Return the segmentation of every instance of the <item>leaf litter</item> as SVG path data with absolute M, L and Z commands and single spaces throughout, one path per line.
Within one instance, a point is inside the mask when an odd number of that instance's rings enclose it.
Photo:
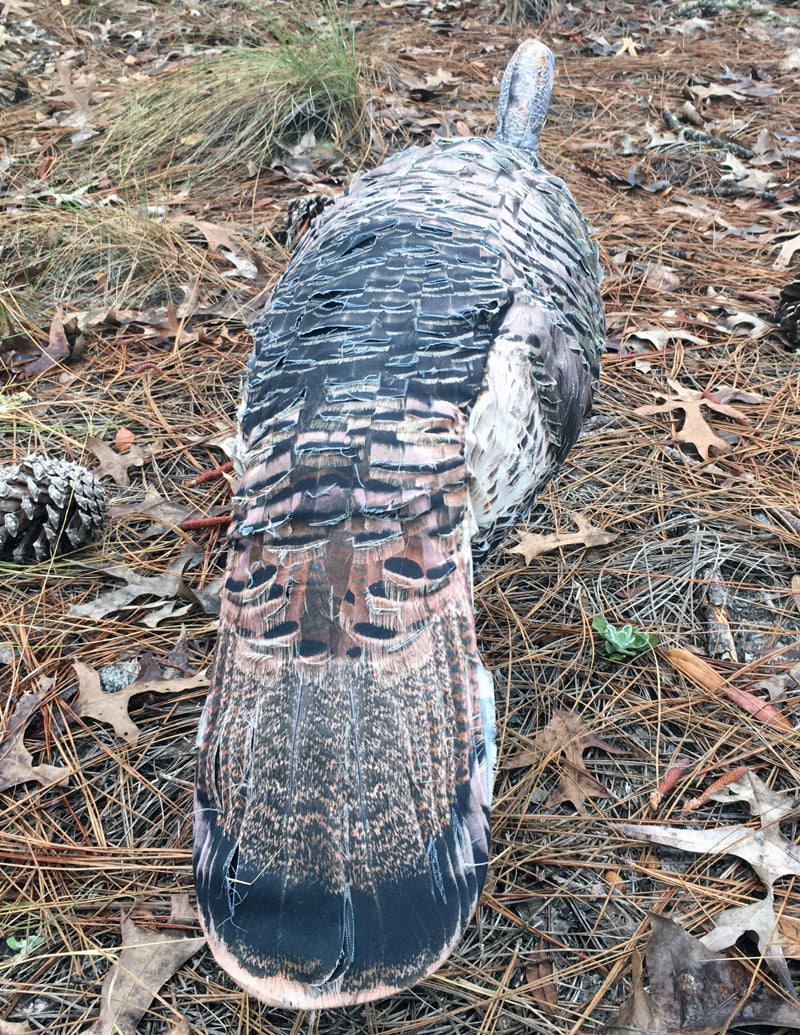
M 312 189 L 338 194 L 353 170 L 409 143 L 471 131 L 492 132 L 497 76 L 521 33 L 540 32 L 557 53 L 558 80 L 542 143 L 543 163 L 568 181 L 608 258 L 605 291 L 610 339 L 625 346 L 606 355 L 595 413 L 554 488 L 548 488 L 523 531 L 532 556 L 504 554 L 482 567 L 477 587 L 480 645 L 497 687 L 501 760 L 532 743 L 547 748 L 527 765 L 499 770 L 493 819 L 494 856 L 479 923 L 437 976 L 411 992 L 361 1010 L 318 1018 L 319 1033 L 524 1030 L 592 1035 L 613 1022 L 626 995 L 647 993 L 656 1031 L 725 1026 L 724 1007 L 745 1025 L 780 1017 L 777 1000 L 790 998 L 776 971 L 768 908 L 772 908 L 789 974 L 796 979 L 799 905 L 794 877 L 779 877 L 769 903 L 750 866 L 735 856 L 632 843 L 614 824 L 667 825 L 682 830 L 742 826 L 741 803 L 707 797 L 687 814 L 684 791 L 703 774 L 729 776 L 746 764 L 780 794 L 798 787 L 798 687 L 788 679 L 768 690 L 796 664 L 800 533 L 794 524 L 798 395 L 796 358 L 773 335 L 773 307 L 797 257 L 796 169 L 800 107 L 793 9 L 705 4 L 700 21 L 679 5 L 606 4 L 602 34 L 587 29 L 586 9 L 560 4 L 541 29 L 501 23 L 486 0 L 446 13 L 397 1 L 376 14 L 352 5 L 380 70 L 366 85 L 381 136 L 330 161 L 319 149 L 286 149 L 270 163 L 240 162 L 187 183 L 185 164 L 133 184 L 120 163 L 89 161 L 98 142 L 75 134 L 107 130 L 104 97 L 119 100 L 133 76 L 146 75 L 166 98 L 200 53 L 258 45 L 267 36 L 256 5 L 205 5 L 203 20 L 168 4 L 146 25 L 139 6 L 111 0 L 101 22 L 88 23 L 82 5 L 22 5 L 25 20 L 4 15 L 0 66 L 25 81 L 7 115 L 2 226 L 7 253 L 0 363 L 31 399 L 5 412 L 1 433 L 6 455 L 78 453 L 90 433 L 111 451 L 104 477 L 117 488 L 118 515 L 95 558 L 42 570 L 3 571 L 2 670 L 14 690 L 5 714 L 45 677 L 69 700 L 76 657 L 97 673 L 134 664 L 151 650 L 164 672 L 180 637 L 180 679 L 207 669 L 214 642 L 213 600 L 225 557 L 219 531 L 193 532 L 191 593 L 185 595 L 175 566 L 179 523 L 227 507 L 227 486 L 188 485 L 228 447 L 250 340 L 244 330 L 286 258 L 277 246 L 289 200 Z M 64 760 L 68 784 L 26 782 L 3 792 L 0 840 L 11 903 L 48 942 L 0 971 L 0 1020 L 65 1035 L 100 1015 L 102 978 L 93 961 L 116 950 L 118 905 L 142 906 L 157 890 L 188 890 L 193 747 L 204 689 L 158 694 L 154 710 L 136 713 L 137 745 L 99 735 L 96 721 L 27 723 L 31 753 Z M 137 1023 L 141 1035 L 183 1030 L 289 1035 L 298 1020 L 247 1002 L 201 951 L 164 983 Z M 663 646 L 620 664 L 604 658 L 589 627 L 599 613 L 614 627 L 653 631 Z M 722 969 L 714 971 L 700 938 L 748 921 L 741 909 L 751 907 L 764 950 L 747 934 L 714 954 Z M 719 660 L 705 598 L 710 569 L 726 592 L 727 647 Z M 219 162 L 194 116 L 180 144 L 187 161 Z M 754 154 L 735 165 L 706 139 L 688 139 L 685 128 L 742 145 Z M 647 914 L 667 911 L 679 932 L 651 938 L 642 976 Z M 675 394 L 670 380 L 690 394 L 701 386 L 752 423 Z M 681 669 L 662 652 L 680 647 L 706 662 L 713 672 Z M 688 442 L 666 440 L 686 428 L 686 408 L 637 415 L 638 406 L 688 402 Z M 607 542 L 571 541 L 577 513 Z M 28 384 L 14 355 L 45 367 Z M 780 836 L 796 844 L 798 820 L 780 820 Z M 682 130 L 667 131 L 658 114 L 676 111 Z M 394 68 L 408 74 L 420 92 L 413 101 Z M 128 429 L 137 465 L 114 436 Z M 563 715 L 581 724 L 570 742 Z M 124 694 L 113 706 L 124 731 Z M 694 86 L 712 90 L 687 107 Z M 50 112 L 36 98 L 61 98 Z

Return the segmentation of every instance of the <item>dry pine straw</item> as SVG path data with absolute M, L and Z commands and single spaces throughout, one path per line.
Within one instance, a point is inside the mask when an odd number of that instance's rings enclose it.
M 550 553 L 527 568 L 518 555 L 501 555 L 478 574 L 478 627 L 486 660 L 496 673 L 501 759 L 521 751 L 557 712 L 570 712 L 616 751 L 588 750 L 583 762 L 607 793 L 587 799 L 583 816 L 570 804 L 546 805 L 562 774 L 557 757 L 499 773 L 494 820 L 495 859 L 480 917 L 451 961 L 422 987 L 383 1003 L 314 1018 L 267 1010 L 237 992 L 205 953 L 195 955 L 163 989 L 139 1031 L 162 1032 L 181 1014 L 200 1032 L 341 1033 L 592 1032 L 611 1017 L 629 988 L 631 951 L 645 943 L 648 911 L 664 912 L 699 936 L 715 912 L 762 894 L 749 868 L 730 859 L 709 860 L 631 844 L 611 827 L 614 819 L 711 826 L 744 820 L 740 807 L 707 804 L 686 818 L 680 806 L 725 771 L 746 762 L 776 789 L 798 792 L 798 742 L 687 683 L 655 653 L 621 665 L 604 660 L 589 625 L 593 613 L 660 633 L 663 642 L 710 652 L 707 588 L 723 584 L 737 658 L 714 662 L 722 673 L 749 683 L 783 670 L 798 657 L 797 602 L 789 578 L 800 571 L 797 491 L 798 397 L 797 359 L 770 338 L 739 337 L 721 328 L 707 290 L 714 285 L 744 312 L 755 306 L 735 299 L 740 290 L 776 295 L 782 275 L 770 268 L 775 253 L 734 236 L 715 240 L 695 216 L 682 216 L 664 195 L 622 191 L 587 171 L 584 155 L 642 124 L 641 96 L 674 103 L 691 69 L 722 69 L 735 52 L 736 25 L 721 20 L 718 32 L 658 58 L 646 55 L 629 70 L 617 60 L 566 57 L 543 149 L 545 162 L 568 179 L 597 233 L 608 270 L 607 301 L 612 345 L 644 326 L 691 332 L 703 343 L 673 337 L 659 349 L 608 351 L 596 413 L 556 485 L 547 490 L 529 525 L 533 531 L 572 530 L 575 510 L 619 535 L 609 546 Z M 214 638 L 214 619 L 196 607 L 149 630 L 139 608 L 98 621 L 71 619 L 66 610 L 111 585 L 84 559 L 1 574 L 2 624 L 15 651 L 2 669 L 13 693 L 43 688 L 47 703 L 27 742 L 38 760 L 67 765 L 74 771 L 68 786 L 41 791 L 31 784 L 4 795 L 0 812 L 3 931 L 17 937 L 42 933 L 47 940 L 27 961 L 0 961 L 0 1016 L 19 1021 L 28 1012 L 35 1029 L 64 1034 L 98 1013 L 100 980 L 119 949 L 119 911 L 137 904 L 166 919 L 170 892 L 190 890 L 191 792 L 194 741 L 202 692 L 142 700 L 132 711 L 143 733 L 136 748 L 124 748 L 104 726 L 70 717 L 74 656 L 97 668 L 146 655 L 192 672 L 209 664 Z M 156 367 L 132 374 L 148 351 L 134 338 L 97 341 L 87 361 L 40 390 L 34 421 L 4 423 L 4 455 L 40 448 L 78 453 L 82 436 L 128 426 L 155 457 L 131 473 L 135 492 L 154 485 L 164 498 L 201 509 L 225 502 L 225 486 L 184 488 L 185 480 L 223 457 L 201 440 L 230 430 L 247 337 L 235 331 L 152 354 Z M 765 401 L 739 405 L 751 423 L 712 422 L 738 438 L 729 452 L 704 461 L 669 441 L 680 416 L 638 417 L 633 410 L 668 391 L 667 377 L 703 390 L 728 385 L 763 397 Z M 126 563 L 145 576 L 165 572 L 184 549 L 194 551 L 185 578 L 198 586 L 219 575 L 223 547 L 217 532 L 186 542 L 169 529 L 145 536 L 151 524 L 130 518 L 115 522 L 98 559 Z M 524 969 L 543 945 L 557 974 L 558 1010 L 541 1005 L 547 980 Z M 649 802 L 656 783 L 680 756 L 692 759 L 685 776 L 653 814 Z M 764 204 L 712 200 L 736 226 L 755 221 Z M 647 283 L 647 263 L 671 265 L 681 283 L 667 294 Z M 782 119 L 800 124 L 799 94 L 784 83 Z M 788 882 L 776 898 L 787 915 L 800 916 L 797 892 Z M 768 44 L 755 38 L 746 62 L 773 67 Z M 769 115 L 770 104 L 752 110 L 751 139 Z M 798 696 L 790 693 L 782 711 L 796 721 Z

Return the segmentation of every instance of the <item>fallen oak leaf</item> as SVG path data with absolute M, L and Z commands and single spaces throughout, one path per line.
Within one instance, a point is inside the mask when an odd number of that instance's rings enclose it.
M 205 938 L 201 936 L 192 937 L 142 928 L 127 916 L 122 919 L 122 948 L 117 960 L 105 976 L 101 992 L 101 1014 L 85 1035 L 134 1035 L 138 1024 L 162 986 L 193 955 L 205 945 Z M 169 925 L 178 928 L 195 924 L 195 918 L 188 906 L 188 897 L 184 895 L 173 895 Z
M 109 508 L 109 514 L 116 521 L 150 520 L 153 524 L 146 530 L 137 534 L 142 538 L 148 538 L 155 534 L 162 534 L 165 526 L 175 528 L 188 519 L 202 516 L 201 511 L 196 508 L 168 501 L 153 486 L 149 485 L 142 500 L 121 504 L 112 504 Z
M 612 796 L 610 791 L 590 774 L 588 770 L 582 765 L 577 766 L 566 759 L 556 788 L 544 803 L 546 807 L 568 802 L 572 804 L 580 815 L 587 816 L 586 801 L 591 798 L 608 798 Z
M 634 979 L 632 996 L 621 1007 L 618 1016 L 602 1029 L 602 1035 L 714 1035 L 743 1024 L 785 1025 L 792 1029 L 800 1028 L 800 1009 L 795 1001 L 787 1001 L 786 994 L 775 993 L 765 982 L 760 981 L 739 961 L 709 950 L 700 942 L 666 917 L 650 914 L 652 932 L 646 949 L 646 965 L 649 990 L 645 989 L 640 962 L 634 957 Z
M 51 369 L 69 356 L 70 350 L 63 323 L 58 316 L 52 323 L 48 335 L 48 343 L 39 345 L 36 352 L 15 354 L 12 364 L 15 370 L 24 378 L 32 378 Z
M 590 731 L 577 716 L 562 710 L 556 710 L 545 728 L 539 731 L 534 738 L 533 747 L 520 752 L 503 763 L 503 768 L 531 767 L 537 769 L 549 763 L 558 763 L 559 757 L 563 755 L 562 768 L 557 788 L 546 801 L 547 806 L 570 801 L 581 815 L 587 815 L 585 803 L 589 797 L 611 797 L 611 792 L 592 776 L 583 763 L 583 753 L 590 748 L 596 748 L 611 754 L 620 754 L 622 751 Z
M 178 225 L 182 225 L 194 228 L 205 238 L 209 252 L 218 252 L 221 246 L 235 253 L 243 253 L 251 257 L 255 257 L 255 252 L 245 238 L 242 232 L 232 225 L 220 224 L 205 220 L 200 220 L 184 214 L 168 219 L 167 223 Z
M 542 554 L 573 545 L 582 545 L 587 548 L 609 544 L 618 538 L 618 533 L 611 532 L 595 526 L 582 514 L 577 512 L 570 515 L 579 531 L 571 533 L 554 532 L 546 534 L 526 533 L 521 536 L 518 544 L 507 549 L 508 553 L 524 555 L 526 565 Z
M 139 447 L 131 444 L 123 456 L 118 453 L 96 436 L 89 436 L 86 440 L 86 445 L 99 461 L 98 469 L 101 476 L 110 476 L 119 487 L 126 487 L 130 486 L 129 468 L 143 466 L 144 462 L 150 458 L 150 451 L 146 452 Z
M 27 1021 L 17 1022 L 12 1022 L 0 1020 L 0 1035 L 33 1035 L 32 1030 Z
M 704 659 L 683 648 L 657 648 L 658 652 L 691 681 L 713 693 L 722 693 L 736 705 L 756 718 L 781 732 L 794 733 L 794 728 L 791 723 L 773 704 L 742 689 L 733 686 L 725 679 Z
M 553 1015 L 558 1012 L 559 1006 L 557 984 L 554 977 L 555 970 L 552 955 L 544 946 L 541 941 L 539 947 L 530 953 L 525 963 L 525 979 L 526 987 L 517 991 L 524 991 L 537 1006 L 545 1012 Z
M 778 917 L 777 924 L 785 957 L 796 960 L 800 959 L 800 918 L 786 915 L 782 912 Z
M 741 824 L 727 825 L 714 829 L 697 829 L 645 824 L 613 823 L 614 827 L 632 839 L 639 840 L 696 854 L 721 855 L 733 855 L 747 862 L 754 870 L 766 886 L 771 887 L 779 877 L 790 875 L 800 876 L 800 848 L 778 833 L 773 838 L 762 829 L 754 829 Z
M 682 425 L 672 436 L 674 441 L 693 445 L 703 459 L 708 461 L 711 448 L 726 452 L 731 450 L 731 442 L 717 434 L 702 414 L 702 408 L 706 407 L 730 418 L 741 424 L 750 424 L 749 419 L 739 409 L 719 401 L 708 392 L 689 389 L 674 380 L 667 379 L 674 393 L 673 397 L 667 397 L 659 392 L 662 402 L 638 407 L 632 412 L 640 416 L 649 416 L 681 410 L 684 414 Z
M 779 976 L 784 987 L 793 992 L 793 984 L 786 961 L 786 955 L 790 955 L 786 950 L 775 909 L 773 889 L 769 887 L 765 898 L 740 907 L 720 911 L 713 916 L 715 928 L 699 940 L 708 950 L 717 951 L 732 947 L 746 932 L 755 932 L 759 951 L 774 973 Z
M 81 718 L 90 717 L 111 725 L 117 736 L 131 746 L 136 746 L 141 729 L 129 718 L 128 708 L 131 698 L 137 694 L 179 692 L 208 686 L 209 682 L 204 670 L 191 677 L 136 680 L 121 690 L 109 693 L 102 691 L 99 674 L 90 666 L 76 660 L 73 665 L 79 684 L 78 695 L 72 703 L 72 709 L 75 715 Z
M 26 782 L 35 781 L 44 786 L 65 785 L 68 781 L 71 772 L 70 768 L 43 764 L 32 766 L 33 755 L 24 745 L 24 735 L 33 713 L 40 703 L 43 694 L 36 692 L 27 692 L 22 695 L 8 719 L 0 741 L 0 791 L 7 790 Z
M 104 592 L 94 599 L 70 607 L 68 614 L 72 617 L 98 619 L 112 613 L 117 613 L 130 609 L 154 609 L 163 607 L 163 602 L 177 597 L 199 606 L 207 614 L 219 614 L 219 592 L 223 579 L 215 579 L 201 588 L 193 588 L 187 585 L 182 574 L 183 568 L 190 558 L 185 554 L 177 558 L 169 571 L 157 576 L 140 576 L 126 565 L 112 565 L 98 570 L 126 584 Z M 153 602 L 142 602 L 141 597 L 151 596 L 157 599 Z

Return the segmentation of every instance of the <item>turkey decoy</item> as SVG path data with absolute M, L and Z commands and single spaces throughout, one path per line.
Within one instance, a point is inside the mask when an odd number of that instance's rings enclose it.
M 217 962 L 249 992 L 265 1002 L 292 1008 L 334 1007 L 387 996 L 420 980 L 439 966 L 457 944 L 479 898 L 489 859 L 489 814 L 495 749 L 492 677 L 480 662 L 473 619 L 471 540 L 493 542 L 527 510 L 575 441 L 592 398 L 605 333 L 597 251 L 567 186 L 538 164 L 538 137 L 550 96 L 554 61 L 547 47 L 529 40 L 516 51 L 501 83 L 497 139 L 454 139 L 404 151 L 360 178 L 306 233 L 257 323 L 241 411 L 236 459 L 242 480 L 234 501 L 230 554 L 211 689 L 200 728 L 195 811 L 195 880 L 202 922 Z

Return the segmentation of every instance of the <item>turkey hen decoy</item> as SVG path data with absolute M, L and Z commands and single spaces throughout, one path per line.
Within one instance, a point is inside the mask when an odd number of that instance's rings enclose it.
M 257 324 L 241 410 L 235 460 L 240 471 L 213 679 L 200 730 L 195 809 L 195 880 L 202 922 L 216 960 L 247 991 L 264 1002 L 291 1008 L 335 1007 L 387 996 L 431 974 L 454 949 L 477 904 L 489 858 L 489 814 L 495 749 L 493 683 L 478 654 L 473 616 L 471 540 L 493 542 L 525 513 L 575 441 L 592 398 L 605 333 L 597 251 L 567 186 L 541 168 L 536 152 L 553 80 L 553 55 L 540 43 L 528 40 L 514 55 L 501 85 L 497 139 L 454 139 L 404 151 L 358 179 L 304 236 Z

